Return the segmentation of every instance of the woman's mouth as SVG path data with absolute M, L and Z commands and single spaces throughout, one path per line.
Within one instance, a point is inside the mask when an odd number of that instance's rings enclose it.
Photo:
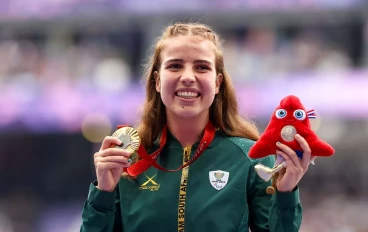
M 197 92 L 185 91 L 177 91 L 179 92 L 175 92 L 175 95 L 181 98 L 188 99 L 194 99 L 200 96 L 201 94 Z

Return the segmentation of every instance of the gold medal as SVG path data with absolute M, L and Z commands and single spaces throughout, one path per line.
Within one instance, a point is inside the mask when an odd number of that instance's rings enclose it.
M 122 145 L 118 145 L 115 147 L 120 148 L 121 148 L 131 152 L 135 152 L 138 150 L 140 143 L 140 139 L 137 130 L 131 127 L 122 127 L 114 132 L 112 135 L 112 136 L 116 137 L 120 140 L 122 141 Z
M 284 140 L 289 142 L 294 140 L 295 138 L 295 136 L 297 132 L 295 127 L 290 125 L 286 125 L 288 126 L 284 126 L 281 131 L 281 136 L 283 140 L 284 138 Z

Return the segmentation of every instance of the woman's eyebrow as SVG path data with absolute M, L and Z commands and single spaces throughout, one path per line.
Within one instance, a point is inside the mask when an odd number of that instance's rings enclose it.
M 180 63 L 184 62 L 183 59 L 172 59 L 165 61 L 164 64 L 165 66 L 167 63 L 174 62 L 182 62 Z
M 194 63 L 206 63 L 208 65 L 212 66 L 212 62 L 211 62 L 207 60 L 195 60 Z
M 167 63 L 174 62 L 178 62 L 182 63 L 185 61 L 182 59 L 172 59 L 165 61 L 164 64 L 165 66 Z M 192 63 L 204 63 L 208 65 L 212 66 L 212 62 L 211 62 L 207 60 L 196 60 Z

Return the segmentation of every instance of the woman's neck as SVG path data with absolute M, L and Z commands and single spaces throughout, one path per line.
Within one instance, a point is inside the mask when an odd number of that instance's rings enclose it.
M 201 139 L 204 130 L 209 120 L 209 119 L 208 115 L 207 117 L 193 118 L 183 118 L 177 119 L 179 118 L 168 117 L 167 120 L 167 124 L 170 131 L 173 136 L 179 141 L 183 148 L 184 147 L 190 147 Z

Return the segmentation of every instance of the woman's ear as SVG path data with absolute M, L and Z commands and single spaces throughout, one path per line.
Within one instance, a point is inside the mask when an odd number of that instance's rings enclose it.
M 219 92 L 220 87 L 223 79 L 223 75 L 222 74 L 218 74 L 217 78 L 216 79 L 216 83 L 215 94 L 218 94 Z
M 161 87 L 159 73 L 156 71 L 154 71 L 153 75 L 154 75 L 156 90 L 158 92 L 160 92 L 160 89 Z

